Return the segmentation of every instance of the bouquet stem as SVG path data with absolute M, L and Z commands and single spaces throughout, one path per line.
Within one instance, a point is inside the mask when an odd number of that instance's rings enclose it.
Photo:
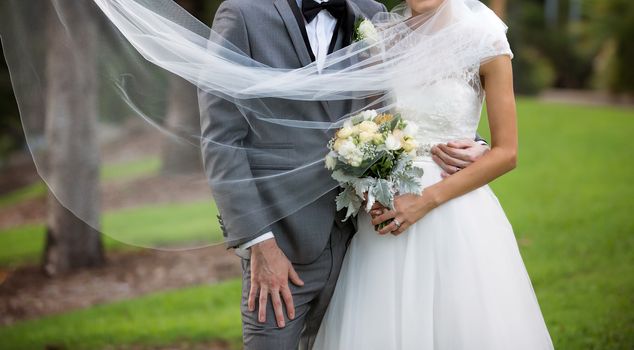
M 389 225 L 393 220 L 394 219 L 390 219 L 388 220 L 383 222 L 379 224 L 374 226 L 376 231 L 378 231 Z

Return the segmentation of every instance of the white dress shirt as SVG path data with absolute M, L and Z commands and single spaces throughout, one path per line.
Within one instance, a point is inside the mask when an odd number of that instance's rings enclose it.
M 304 18 L 304 22 L 310 45 L 316 61 L 318 70 L 321 70 L 324 64 L 337 21 L 327 10 L 323 10 L 308 24 Z M 256 244 L 275 237 L 273 233 L 269 231 L 258 237 L 239 246 L 239 249 L 247 249 Z M 301 10 L 302 4 L 302 0 L 295 0 Z M 321 3 L 328 0 L 315 0 L 316 2 Z
M 318 70 L 321 70 L 324 64 L 337 21 L 328 11 L 322 9 L 318 14 L 310 23 L 306 23 L 306 20 L 304 19 L 305 26 L 309 42 L 317 64 Z M 302 0 L 296 0 L 300 9 L 302 5 Z M 326 2 L 328 0 L 314 0 L 318 3 Z

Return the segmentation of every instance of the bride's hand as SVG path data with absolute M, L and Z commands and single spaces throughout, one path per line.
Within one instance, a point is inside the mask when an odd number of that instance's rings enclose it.
M 387 211 L 380 215 L 373 217 L 372 223 L 374 226 L 389 220 L 393 220 L 377 232 L 382 235 L 390 233 L 396 236 L 404 232 L 410 226 L 419 220 L 437 206 L 437 202 L 432 194 L 426 190 L 420 195 L 408 194 L 396 196 L 394 200 L 394 210 Z

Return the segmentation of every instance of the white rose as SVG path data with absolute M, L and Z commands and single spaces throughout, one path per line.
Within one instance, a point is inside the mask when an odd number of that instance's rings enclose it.
M 337 151 L 339 154 L 348 159 L 352 153 L 356 151 L 356 145 L 350 140 L 345 140 L 340 143 L 339 148 Z
M 325 167 L 330 170 L 334 170 L 335 167 L 337 163 L 337 153 L 331 151 L 326 157 L 325 160 Z
M 406 126 L 403 131 L 406 135 L 412 136 L 416 135 L 416 134 L 418 130 L 419 129 L 417 124 L 413 122 L 409 121 L 408 121 Z
M 400 138 L 395 136 L 396 135 L 391 134 L 386 137 L 385 141 L 385 145 L 387 149 L 391 151 L 397 150 L 402 147 L 401 146 L 401 142 Z
M 360 35 L 364 40 L 368 40 L 372 42 L 377 42 L 379 38 L 377 29 L 376 28 L 372 23 L 370 20 L 366 19 L 359 24 L 358 31 Z
M 365 120 L 371 120 L 375 118 L 378 114 L 376 111 L 377 110 L 365 110 L 358 114 L 361 117 Z
M 350 165 L 356 167 L 360 166 L 363 160 L 363 155 L 361 151 L 357 149 L 354 153 L 350 155 L 349 159 Z
M 351 119 L 352 118 L 350 118 L 346 120 L 343 125 L 343 128 L 351 128 L 353 127 L 353 123 Z

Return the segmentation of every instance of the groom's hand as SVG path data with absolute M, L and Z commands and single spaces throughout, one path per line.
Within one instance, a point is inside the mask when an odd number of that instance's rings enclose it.
M 288 318 L 292 320 L 295 316 L 295 310 L 291 291 L 288 282 L 289 278 L 296 286 L 303 286 L 304 282 L 299 277 L 292 265 L 285 255 L 277 245 L 274 239 L 269 239 L 251 247 L 251 286 L 248 301 L 248 308 L 251 312 L 255 311 L 255 301 L 257 296 L 259 305 L 258 316 L 258 321 L 262 323 L 266 322 L 266 312 L 269 294 L 270 294 L 277 323 L 279 327 L 285 327 L 285 319 L 283 314 L 282 299 L 286 306 Z
M 442 177 L 447 177 L 467 167 L 481 157 L 490 150 L 489 145 L 483 145 L 473 140 L 464 139 L 450 142 L 446 144 L 438 144 L 432 148 L 432 158 L 443 170 Z

